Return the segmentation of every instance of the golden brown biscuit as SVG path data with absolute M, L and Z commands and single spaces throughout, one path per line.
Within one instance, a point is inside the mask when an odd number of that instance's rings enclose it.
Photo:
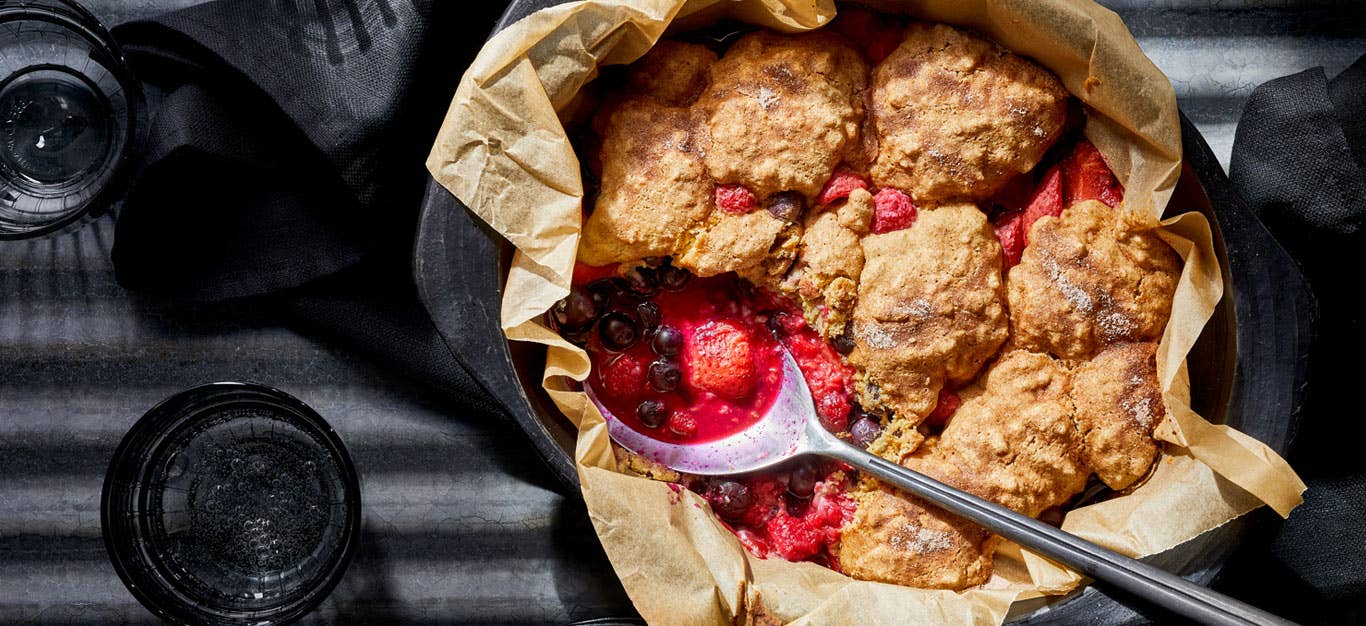
M 868 69 L 860 54 L 839 37 L 818 32 L 794 37 L 760 31 L 741 38 L 709 69 L 710 83 L 696 105 L 706 112 L 711 144 L 705 156 L 708 170 L 718 183 L 740 183 L 751 189 L 761 200 L 771 194 L 792 189 L 812 199 L 848 153 L 859 148 L 859 131 Z
M 678 265 L 689 269 L 699 276 L 711 276 L 727 272 L 734 272 L 756 284 L 765 285 L 772 283 L 787 270 L 797 253 L 800 228 L 775 218 L 762 208 L 745 214 L 735 214 L 722 210 L 715 210 L 692 242 L 677 260 Z
M 825 337 L 834 337 L 843 333 L 857 297 L 857 282 L 864 266 L 860 235 L 843 224 L 837 212 L 833 210 L 808 213 L 801 238 L 797 260 L 783 284 L 784 289 L 795 292 L 804 306 L 808 323 Z
M 1010 53 L 991 42 L 944 24 L 913 23 L 907 30 L 906 40 L 874 69 L 870 109 L 878 147 L 871 173 L 876 186 L 897 188 L 911 195 L 919 203 L 935 203 L 949 199 L 974 200 L 990 197 L 1015 175 L 1030 171 L 1061 134 L 1067 112 L 1068 94 L 1054 75 L 1030 61 Z
M 652 98 L 661 103 L 676 106 L 687 106 L 694 102 L 706 85 L 708 68 L 717 60 L 716 54 L 704 46 L 662 39 L 645 56 L 633 64 L 627 83 L 628 92 Z
M 858 506 L 851 522 L 843 529 L 839 551 L 839 564 L 844 573 L 856 578 L 926 588 L 961 589 L 983 583 L 990 577 L 997 538 L 974 524 L 928 507 L 922 502 L 871 481 L 871 486 L 862 486 L 853 494 Z
M 986 217 L 972 205 L 951 205 L 921 212 L 912 227 L 888 233 L 869 235 L 862 240 L 864 267 L 859 283 L 859 298 L 853 314 L 853 331 L 856 347 L 849 360 L 863 372 L 859 390 L 864 407 L 884 407 L 915 425 L 935 408 L 939 391 L 946 380 L 966 382 L 1006 339 L 1008 328 L 1003 285 L 1000 277 L 1001 249 Z
M 612 442 L 612 450 L 620 471 L 662 482 L 679 483 L 685 483 L 692 480 L 692 476 L 683 474 L 656 461 L 641 456 L 631 452 Z
M 1166 326 L 1180 270 L 1180 260 L 1173 250 L 1150 230 L 1125 226 L 1117 210 L 1095 201 L 1086 201 L 1065 209 L 1059 218 L 1044 217 L 1033 225 L 1020 263 L 1009 271 L 1007 285 L 1014 342 L 1022 347 L 1068 359 L 1084 359 L 1110 344 L 1122 341 L 1156 341 Z
M 994 363 L 978 382 L 960 392 L 963 402 L 939 438 L 930 440 L 917 454 L 903 461 L 906 466 L 956 487 L 1031 516 L 1065 502 L 1084 488 L 1090 472 L 1081 455 L 1080 436 L 1073 423 L 1069 373 L 1048 355 L 1015 350 Z M 854 496 L 860 507 L 843 532 L 839 563 L 851 576 L 918 586 L 959 589 L 984 582 L 990 575 L 996 539 L 976 526 L 934 508 L 926 510 L 920 500 L 878 485 L 872 479 L 863 481 Z M 910 541 L 921 550 L 898 549 L 897 536 Z M 935 550 L 922 549 L 929 542 Z
M 1047 508 L 1065 503 L 1084 488 L 1091 471 L 1083 459 L 1080 434 L 1072 420 L 1073 408 L 1069 392 L 1071 385 L 1070 375 L 1062 365 L 1047 355 L 1017 350 L 1004 355 L 987 370 L 979 381 L 959 392 L 962 403 L 926 458 L 913 458 L 906 464 L 914 469 L 924 463 L 953 465 L 965 478 L 969 492 L 1033 517 Z
M 638 98 L 621 102 L 610 115 L 604 133 L 601 151 L 603 168 L 601 191 L 585 225 L 579 249 L 579 260 L 590 265 L 603 265 L 672 254 L 681 249 L 712 211 L 713 184 L 706 175 L 696 137 L 696 120 L 688 109 L 666 106 L 648 99 Z
M 836 211 L 839 220 L 842 225 L 861 236 L 866 235 L 870 232 L 875 206 L 875 202 L 871 193 L 865 189 L 854 189 L 847 198 L 846 202 L 838 207 Z
M 1074 420 L 1082 438 L 1084 458 L 1106 485 L 1117 490 L 1125 489 L 1147 474 L 1160 449 L 1151 434 L 1166 412 L 1156 374 L 1155 343 L 1120 343 L 1108 347 L 1091 360 L 1082 363 L 1074 370 L 1072 396 L 1075 406 Z

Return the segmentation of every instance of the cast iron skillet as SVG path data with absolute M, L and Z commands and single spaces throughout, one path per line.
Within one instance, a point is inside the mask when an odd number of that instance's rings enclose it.
M 1284 455 L 1293 439 L 1302 403 L 1314 305 L 1311 293 L 1293 261 L 1236 195 L 1218 162 L 1191 122 L 1181 115 L 1185 161 L 1168 213 L 1199 211 L 1210 219 L 1224 275 L 1225 295 L 1189 357 L 1193 407 L 1206 418 L 1238 428 Z M 421 297 L 450 348 L 485 389 L 504 405 L 569 491 L 577 494 L 577 478 L 572 459 L 576 432 L 540 388 L 545 349 L 504 340 L 498 321 L 503 283 L 511 257 L 511 246 L 433 180 L 428 183 L 415 253 L 415 274 Z M 1019 624 L 1082 623 L 1141 624 L 1161 616 L 1138 604 L 1126 605 L 1116 591 L 1090 585 L 1068 596 L 1017 604 L 1009 618 Z M 1145 560 L 1207 585 L 1252 526 L 1247 515 L 1175 548 Z M 556 0 L 513 0 L 494 32 L 542 8 L 560 3 Z

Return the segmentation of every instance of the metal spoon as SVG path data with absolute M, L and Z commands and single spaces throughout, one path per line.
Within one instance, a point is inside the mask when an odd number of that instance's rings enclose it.
M 681 472 L 702 475 L 719 475 L 748 472 L 770 467 L 800 455 L 816 455 L 842 461 L 983 527 L 1038 554 L 1149 601 L 1172 612 L 1204 624 L 1224 625 L 1269 624 L 1282 625 L 1294 623 L 1190 582 L 1168 572 L 1120 554 L 861 450 L 838 439 L 821 425 L 803 376 L 793 358 L 785 351 L 782 389 L 769 412 L 750 428 L 727 438 L 699 444 L 675 444 L 662 442 L 636 431 L 612 415 L 589 386 L 584 386 L 588 396 L 606 418 L 610 436 L 628 450 Z

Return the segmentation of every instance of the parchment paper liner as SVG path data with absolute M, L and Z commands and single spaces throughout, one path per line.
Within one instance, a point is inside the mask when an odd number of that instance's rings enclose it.
M 639 611 L 650 623 L 758 623 L 768 621 L 815 623 L 1000 623 L 1014 600 L 1070 591 L 1082 581 L 1078 575 L 1007 543 L 998 551 L 994 576 L 983 586 L 961 592 L 926 590 L 855 580 L 817 565 L 752 558 L 712 515 L 697 495 L 665 484 L 618 473 L 601 415 L 566 380 L 584 380 L 591 369 L 587 355 L 540 324 L 540 316 L 568 292 L 580 229 L 583 191 L 578 162 L 561 121 L 600 65 L 629 63 L 644 54 L 671 24 L 684 31 L 727 17 L 789 32 L 819 28 L 835 17 L 832 0 L 588 0 L 545 9 L 509 27 L 490 40 L 464 76 L 427 163 L 437 180 L 517 247 L 502 303 L 502 326 L 508 338 L 545 344 L 549 348 L 543 386 L 579 431 L 575 456 L 589 514 L 613 566 Z M 1283 516 L 1300 503 L 1304 485 L 1278 454 L 1237 430 L 1209 423 L 1189 409 L 1189 383 L 1184 360 L 1223 292 L 1208 222 L 1191 211 L 1162 222 L 1158 232 L 1185 260 L 1170 322 L 1160 344 L 1157 366 L 1169 415 L 1157 432 L 1167 450 L 1152 478 L 1129 495 L 1069 512 L 1064 529 L 1129 555 L 1146 555 L 1166 550 L 1266 503 Z M 1117 15 L 1096 5 L 1054 0 L 868 0 L 871 7 L 974 29 L 1052 69 L 1089 108 L 1086 132 L 1126 187 L 1126 208 L 1144 219 L 1161 217 L 1179 175 L 1181 146 L 1175 95 L 1164 75 L 1145 57 Z

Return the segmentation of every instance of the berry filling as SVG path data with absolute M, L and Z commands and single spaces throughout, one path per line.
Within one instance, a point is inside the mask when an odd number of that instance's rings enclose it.
M 1000 209 L 991 221 L 1003 251 L 1004 264 L 1007 269 L 1019 263 L 1032 225 L 1044 216 L 1060 216 L 1064 208 L 1086 200 L 1098 200 L 1113 208 L 1119 205 L 1123 198 L 1123 188 L 1093 144 L 1083 139 L 1076 142 L 1069 153 L 1056 164 L 1046 169 L 1038 183 L 1029 188 L 1030 176 L 1020 176 L 1010 182 L 993 200 Z
M 618 268 L 577 265 L 572 292 L 546 315 L 551 326 L 589 352 L 594 367 L 590 382 L 605 406 L 632 429 L 670 443 L 703 443 L 735 434 L 754 424 L 771 406 L 781 385 L 783 347 L 788 350 L 804 375 L 823 425 L 834 433 L 846 433 L 855 412 L 876 429 L 878 421 L 853 408 L 853 374 L 837 347 L 808 326 L 797 303 L 757 288 L 732 275 L 696 279 L 664 258 L 619 273 Z M 834 564 L 830 549 L 853 510 L 853 503 L 844 495 L 849 481 L 840 465 L 807 461 L 778 470 L 722 480 L 701 481 L 693 485 L 754 555 Z
M 792 561 L 810 560 L 838 570 L 838 564 L 830 549 L 838 543 L 841 529 L 853 515 L 856 505 L 846 494 L 848 483 L 845 472 L 834 463 L 801 461 L 781 470 L 712 480 L 695 488 L 712 506 L 713 510 L 751 553 L 762 558 L 781 558 Z
M 879 14 L 858 7 L 842 8 L 832 26 L 835 31 L 843 34 L 860 47 L 869 61 L 874 64 L 880 63 L 884 59 L 901 44 L 904 38 L 904 21 L 896 16 Z
M 583 333 L 593 364 L 600 399 L 611 412 L 630 427 L 659 440 L 674 443 L 701 443 L 723 438 L 748 428 L 770 408 L 780 387 L 782 366 L 779 346 L 750 301 L 741 294 L 738 280 L 733 277 L 697 279 L 666 262 L 657 268 L 635 267 L 619 278 L 608 268 L 578 267 L 574 285 L 565 308 L 578 301 L 602 301 L 594 323 L 597 333 Z M 552 322 L 569 321 L 570 316 L 551 316 Z M 568 338 L 577 329 L 559 326 Z
M 1096 147 L 1088 141 L 1080 140 L 1075 145 L 1071 154 L 1062 160 L 1063 176 L 1063 198 L 1067 206 L 1086 200 L 1098 200 L 1113 208 L 1122 203 L 1124 190 Z

